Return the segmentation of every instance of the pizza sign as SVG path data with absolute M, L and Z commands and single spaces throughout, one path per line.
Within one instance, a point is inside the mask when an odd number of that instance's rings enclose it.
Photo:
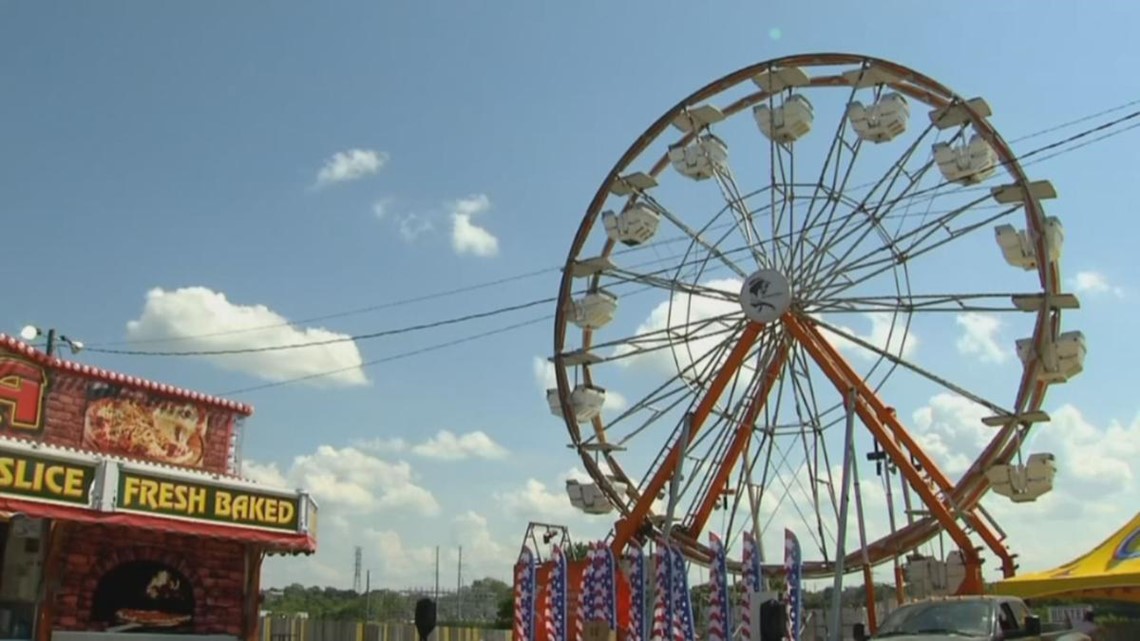
M 298 497 L 283 497 L 278 495 L 217 485 L 209 485 L 135 473 L 122 470 L 119 477 L 119 487 L 116 499 L 116 509 L 232 525 L 296 532 L 298 528 Z
M 42 429 L 44 416 L 44 399 L 47 386 L 47 376 L 43 368 L 25 360 L 0 354 L 0 426 L 9 429 L 36 433 Z

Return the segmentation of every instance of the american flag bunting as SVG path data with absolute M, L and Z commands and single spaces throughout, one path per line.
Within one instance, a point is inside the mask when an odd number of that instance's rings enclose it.
M 652 628 L 650 637 L 652 641 L 672 641 L 673 619 L 672 607 L 671 570 L 672 565 L 663 544 L 658 543 L 655 547 L 654 554 L 654 595 Z
M 669 546 L 666 551 L 671 556 L 674 618 L 676 625 L 674 636 L 678 641 L 695 641 L 695 629 L 685 561 L 683 556 L 679 549 Z
M 727 641 L 732 620 L 729 607 L 727 561 L 726 550 L 719 536 L 710 531 L 709 535 L 710 545 L 713 555 L 710 579 L 710 605 L 708 621 L 708 641 Z
M 751 532 L 745 531 L 743 535 L 743 552 L 742 556 L 743 576 L 745 587 L 741 613 L 743 638 L 749 641 L 759 641 L 759 630 L 754 636 L 751 622 L 753 596 L 760 593 L 762 578 L 761 561 L 756 536 Z
M 785 566 L 787 590 L 786 608 L 787 612 L 787 638 L 791 641 L 799 641 L 800 637 L 802 612 L 802 558 L 800 545 L 796 536 L 790 529 L 785 529 Z
M 561 547 L 555 547 L 553 553 L 553 566 L 547 588 L 547 597 L 545 610 L 547 641 L 569 641 L 567 633 L 567 592 L 568 574 L 567 559 Z
M 522 550 L 516 567 L 514 601 L 514 641 L 535 641 L 535 596 L 536 576 L 535 557 L 529 548 L 524 546 Z
M 627 641 L 642 641 L 646 638 L 645 621 L 645 567 L 643 549 L 634 542 L 627 549 L 624 556 L 629 568 L 629 579 L 631 609 L 627 634 Z

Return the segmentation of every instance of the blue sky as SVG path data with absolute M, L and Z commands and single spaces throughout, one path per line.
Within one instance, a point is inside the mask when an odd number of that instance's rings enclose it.
M 1140 8 L 1111 2 L 1090 13 L 1067 3 L 960 3 L 952 13 L 918 2 L 844 3 L 502 2 L 108 3 L 11 2 L 0 5 L 0 212 L 11 270 L 0 330 L 14 333 L 27 322 L 54 327 L 93 346 L 128 347 L 128 321 L 143 319 L 134 338 L 212 332 L 260 317 L 265 311 L 201 306 L 218 298 L 186 296 L 143 316 L 149 290 L 204 287 L 238 306 L 261 306 L 294 321 L 492 281 L 561 264 L 586 206 L 614 161 L 647 125 L 691 90 L 746 64 L 796 52 L 845 51 L 884 57 L 912 67 L 969 96 L 985 96 L 1000 132 L 1012 139 L 1139 98 L 1128 73 L 1140 63 L 1140 50 L 1128 46 Z M 605 531 L 605 522 L 572 515 L 561 502 L 561 477 L 576 465 L 562 425 L 545 408 L 532 361 L 551 352 L 550 322 L 367 369 L 321 385 L 292 384 L 238 396 L 256 406 L 243 447 L 263 475 L 322 484 L 329 494 L 326 547 L 316 560 L 274 563 L 268 579 L 349 583 L 352 543 L 366 546 L 366 561 L 391 585 L 426 582 L 432 571 L 402 559 L 429 559 L 431 546 L 463 541 L 476 571 L 504 576 L 528 516 L 566 521 L 587 536 Z M 1121 452 L 1140 443 L 1130 371 L 1137 349 L 1126 338 L 1137 308 L 1133 205 L 1126 189 L 1137 166 L 1136 135 L 1131 132 L 1033 166 L 1032 175 L 1051 179 L 1062 197 L 1047 206 L 1067 226 L 1063 273 L 1100 275 L 1066 327 L 1084 331 L 1091 344 L 1085 373 L 1050 396 L 1050 409 L 1069 403 L 1092 435 L 1072 444 L 1066 466 L 1095 466 L 1111 424 Z M 207 392 L 225 392 L 267 383 L 276 367 L 301 374 L 355 362 L 351 347 L 322 354 L 324 367 L 300 351 L 275 361 L 231 361 L 228 368 L 190 358 L 81 354 L 79 360 Z M 559 275 L 552 271 L 503 286 L 304 325 L 353 335 L 420 323 L 556 295 Z M 364 361 L 436 344 L 553 312 L 548 305 L 506 316 L 356 345 Z M 962 383 L 1011 385 L 1017 370 L 979 372 L 948 349 L 958 338 L 951 327 L 918 337 L 944 371 Z M 1027 568 L 1061 561 L 1104 537 L 1135 509 L 1117 504 L 1059 550 L 1022 555 Z M 317 175 L 339 152 L 371 151 L 341 169 L 360 178 L 320 186 Z M 463 254 L 455 250 L 453 225 L 457 211 L 498 240 L 475 233 Z M 997 254 L 991 243 L 965 249 L 948 264 L 977 265 Z M 444 447 L 415 448 L 442 431 L 485 434 Z M 930 393 L 891 400 L 905 417 L 927 405 Z M 136 344 L 145 349 L 217 348 L 200 341 Z M 1019 153 L 1076 131 L 1077 127 L 1013 145 Z M 279 333 L 240 335 L 254 345 L 302 335 Z M 1128 484 L 1139 470 L 1128 460 L 1113 479 Z M 439 509 L 424 508 L 427 492 Z

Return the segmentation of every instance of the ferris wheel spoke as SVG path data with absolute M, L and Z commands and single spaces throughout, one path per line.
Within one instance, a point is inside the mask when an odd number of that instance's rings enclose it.
M 821 224 L 824 232 L 834 219 L 836 195 L 843 193 L 856 165 L 859 153 L 862 147 L 862 139 L 857 137 L 853 143 L 847 141 L 848 118 L 841 117 L 827 155 L 823 162 L 817 182 L 811 195 L 804 220 L 803 231 L 799 236 L 800 242 L 795 245 L 789 268 L 800 272 L 811 253 L 805 254 L 806 245 L 810 243 L 810 234 L 805 232 Z M 853 101 L 859 89 L 857 83 L 853 84 L 847 99 L 848 105 Z M 845 167 L 842 162 L 844 149 L 851 153 Z M 814 210 L 822 194 L 823 198 L 819 211 Z M 829 184 L 827 180 L 829 171 L 832 175 Z M 828 220 L 821 221 L 826 212 Z M 793 229 L 789 224 L 789 235 Z
M 880 347 L 841 328 L 814 317 L 807 317 L 802 320 L 808 325 L 819 327 L 834 335 L 852 343 L 882 358 L 908 370 L 936 384 L 945 389 L 963 397 L 991 410 L 997 415 L 1014 415 L 1014 412 L 1000 406 L 970 391 L 907 360 L 887 349 Z
M 919 294 L 871 296 L 855 296 L 814 299 L 803 307 L 803 311 L 808 314 L 881 313 L 900 311 L 905 313 L 922 312 L 936 313 L 940 312 L 963 313 L 967 312 L 990 313 L 1010 313 L 1025 314 L 1027 310 L 1025 306 L 1019 307 L 1017 301 L 1039 299 L 1039 294 L 1019 293 L 932 294 Z
M 804 428 L 800 433 L 800 439 L 803 449 L 804 457 L 808 470 L 810 495 L 817 521 L 816 525 L 821 540 L 826 540 L 820 502 L 819 485 L 824 482 L 820 473 L 819 450 L 823 437 L 817 405 L 808 388 L 810 384 L 810 374 L 801 349 L 797 349 L 789 366 L 789 372 L 792 383 L 792 390 L 795 398 L 797 417 Z M 828 563 L 827 549 L 823 549 L 823 562 Z M 830 470 L 827 470 L 828 479 L 827 483 L 830 487 Z
M 725 291 L 664 277 L 637 273 L 615 267 L 607 272 L 607 275 L 617 282 L 634 283 L 640 284 L 670 292 L 694 295 L 709 298 L 735 302 L 736 298 L 733 294 Z
M 702 233 L 694 229 L 682 220 L 668 208 L 651 196 L 645 195 L 645 201 L 657 212 L 668 220 L 688 237 L 692 242 L 702 247 L 731 270 L 743 278 L 747 276 L 747 272 L 720 250 L 717 243 L 711 243 L 705 239 Z
M 773 241 L 773 254 L 775 258 L 771 264 L 760 266 L 785 269 L 789 266 L 785 253 L 781 251 L 781 242 L 777 240 L 783 236 L 781 224 L 787 214 L 789 221 L 794 217 L 789 210 L 794 207 L 795 182 L 794 175 L 794 148 L 791 143 L 786 147 L 770 137 L 769 142 L 769 184 L 771 234 Z M 787 236 L 785 245 L 784 249 L 790 248 L 790 236 Z M 786 166 L 784 160 L 785 151 L 790 158 Z M 770 95 L 769 102 L 772 108 Z
M 738 341 L 732 348 L 720 369 L 710 382 L 705 394 L 695 405 L 689 417 L 689 442 L 695 438 L 730 381 L 741 367 L 761 333 L 762 326 L 750 322 L 744 328 Z M 629 516 L 615 524 L 614 547 L 623 548 L 633 536 L 648 513 L 654 498 L 663 488 L 678 460 L 683 456 L 688 444 L 675 441 L 662 466 L 658 468 L 640 495 Z
M 843 263 L 848 255 L 873 231 L 881 231 L 881 217 L 888 215 L 894 205 L 910 200 L 909 194 L 919 183 L 928 170 L 933 164 L 933 160 L 926 162 L 914 172 L 907 172 L 906 167 L 919 147 L 934 129 L 933 125 L 929 125 L 903 152 L 884 174 L 872 185 L 870 189 L 852 208 L 852 212 L 863 216 L 844 217 L 843 222 L 833 230 L 827 224 L 821 232 L 819 245 L 828 251 L 839 246 L 858 233 L 857 238 L 836 262 Z M 907 178 L 902 193 L 892 199 L 889 206 L 884 206 L 895 184 L 903 175 Z M 814 274 L 819 272 L 822 255 L 817 255 L 810 260 L 804 270 L 804 274 Z M 873 207 L 867 207 L 878 194 L 878 203 Z M 839 201 L 832 204 L 832 216 L 839 206 Z M 853 229 L 847 230 L 852 222 L 857 223 Z M 879 189 L 883 188 L 880 196 Z
M 989 197 L 984 196 L 951 210 L 934 220 L 929 221 L 895 237 L 890 243 L 874 247 L 858 257 L 833 262 L 821 270 L 821 276 L 815 282 L 811 290 L 813 297 L 828 296 L 855 287 L 878 275 L 910 262 L 972 232 L 986 227 L 1017 210 L 1019 206 L 1007 208 L 993 215 L 953 230 L 949 224 Z M 921 245 L 941 231 L 946 234 L 925 246 Z M 905 241 L 906 248 L 900 251 L 898 246 Z M 836 282 L 842 277 L 843 283 Z
M 737 465 L 742 453 L 745 452 L 761 410 L 766 405 L 772 390 L 784 369 L 790 344 L 784 339 L 767 354 L 763 370 L 755 380 L 754 389 L 749 390 L 747 405 L 740 417 L 731 428 L 732 435 L 709 478 L 709 482 L 703 493 L 703 497 L 685 524 L 685 529 L 694 534 L 702 531 L 724 492 L 733 468 Z
M 762 236 L 756 227 L 752 210 L 747 207 L 745 198 L 738 187 L 732 169 L 726 158 L 723 168 L 717 168 L 714 175 L 722 196 L 726 203 L 727 209 L 735 214 L 737 229 L 750 250 L 755 261 L 758 266 L 764 266 L 771 263 L 764 249 L 764 244 L 761 240 Z M 778 243 L 773 236 L 772 242 L 774 254 L 778 249 Z
M 836 274 L 821 281 L 813 291 L 813 298 L 835 296 L 851 289 L 902 264 L 909 263 L 919 257 L 934 251 L 977 230 L 987 228 L 1020 208 L 1020 204 L 1003 210 L 982 220 L 951 230 L 948 225 L 952 218 L 962 214 L 967 208 L 960 208 L 937 222 L 932 222 L 905 234 L 913 241 L 902 254 L 892 252 L 888 255 L 876 256 L 883 253 L 884 248 L 875 249 L 844 267 L 837 266 L 833 268 L 834 274 L 843 273 L 848 282 L 836 283 Z M 919 248 L 919 244 L 931 238 L 940 229 L 946 232 L 945 236 Z M 899 256 L 904 257 L 901 262 Z M 858 277 L 852 275 L 859 273 Z
M 651 330 L 632 335 L 591 344 L 591 349 L 598 350 L 611 347 L 622 353 L 610 358 L 603 358 L 603 361 L 617 360 L 628 356 L 622 347 L 626 347 L 635 355 L 675 346 L 669 341 L 681 340 L 696 340 L 720 335 L 726 332 L 739 331 L 742 326 L 743 312 L 726 312 L 713 316 L 689 320 L 682 322 L 671 323 L 664 328 Z

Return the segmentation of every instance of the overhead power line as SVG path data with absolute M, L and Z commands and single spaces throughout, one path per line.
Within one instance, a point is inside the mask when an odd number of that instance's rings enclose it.
M 389 309 L 498 286 L 560 271 L 563 265 L 556 265 L 468 286 L 438 291 L 379 304 L 324 314 L 284 322 L 190 335 L 137 340 L 111 341 L 88 344 L 88 351 L 107 353 L 133 353 L 128 351 L 118 352 L 102 349 L 120 345 L 138 345 L 181 342 L 248 333 L 293 326 L 358 315 Z M 1013 144 L 1038 137 L 1132 107 L 1140 104 L 1140 98 L 1012 139 L 1008 143 Z M 1136 114 L 1130 115 L 1081 133 L 1078 137 L 1083 137 L 1133 118 Z M 617 251 L 615 256 L 650 249 L 650 244 Z M 1075 150 L 1109 136 L 1102 136 L 1072 148 Z M 1052 148 L 1072 142 L 1073 137 L 1053 144 Z M 1032 165 L 1060 154 L 1052 154 L 1034 160 Z M 1049 150 L 1042 148 L 1029 153 L 1042 153 Z M 910 197 L 924 195 L 917 192 Z M 1028 154 L 1017 159 L 1028 158 Z M 1119 133 L 1134 128 L 1129 127 Z
M 91 347 L 87 350 L 96 353 L 139 356 L 212 356 L 246 354 L 299 349 L 366 340 L 415 332 L 492 317 L 558 301 L 556 297 L 548 297 L 477 313 L 469 314 L 442 320 L 380 331 L 344 336 L 323 340 L 281 345 L 210 350 L 161 351 L 114 349 Z M 1133 119 L 1140 118 L 1140 109 L 1116 119 L 1081 131 L 1066 138 L 1031 150 L 1013 159 L 1013 161 L 1021 161 L 1091 136 Z M 944 182 L 913 193 L 909 197 L 920 196 L 937 190 L 951 183 Z M 501 280 L 515 280 L 535 274 L 548 272 L 559 268 L 549 268 Z M 1107 133 L 1085 144 L 1117 135 L 1132 128 Z M 324 316 L 324 318 L 347 315 L 355 312 L 343 312 Z M 1048 157 L 1052 157 L 1070 150 L 1062 150 Z M 461 288 L 451 292 L 456 293 L 469 290 Z M 424 299 L 435 294 L 419 297 Z M 379 304 L 371 309 L 383 307 Z
M 367 361 L 356 366 L 344 367 L 285 380 L 223 392 L 220 396 L 231 396 L 263 390 L 334 375 L 348 371 L 402 359 L 499 334 L 505 333 L 552 319 L 554 314 L 540 317 L 485 332 L 474 334 L 421 348 Z M 1110 122 L 1081 132 L 1056 143 L 1052 143 L 1031 151 L 1019 158 L 1029 157 L 1087 137 L 1111 127 L 1140 117 L 1140 110 Z M 1121 130 L 1110 132 L 1083 142 L 1077 146 L 1038 158 L 1033 162 L 1039 162 L 1139 127 L 1140 122 Z M 1029 136 L 1033 136 L 1052 130 L 1044 130 Z M 1140 104 L 1140 100 L 1128 104 Z M 1120 111 L 1119 107 L 1108 111 Z M 1056 128 L 1069 126 L 1065 124 Z
M 335 375 L 342 373 L 408 358 L 426 353 L 512 331 L 554 319 L 553 313 L 491 330 L 458 338 L 448 341 L 363 362 L 358 365 L 348 366 L 283 380 L 219 393 L 218 396 L 232 396 Z
M 392 329 L 309 342 L 256 347 L 213 350 L 167 351 L 124 350 L 91 348 L 87 351 L 108 354 L 142 356 L 208 356 L 246 354 L 309 348 L 348 342 L 353 342 L 408 333 L 487 318 L 554 302 L 558 297 L 550 297 L 503 307 L 490 310 L 437 321 Z

